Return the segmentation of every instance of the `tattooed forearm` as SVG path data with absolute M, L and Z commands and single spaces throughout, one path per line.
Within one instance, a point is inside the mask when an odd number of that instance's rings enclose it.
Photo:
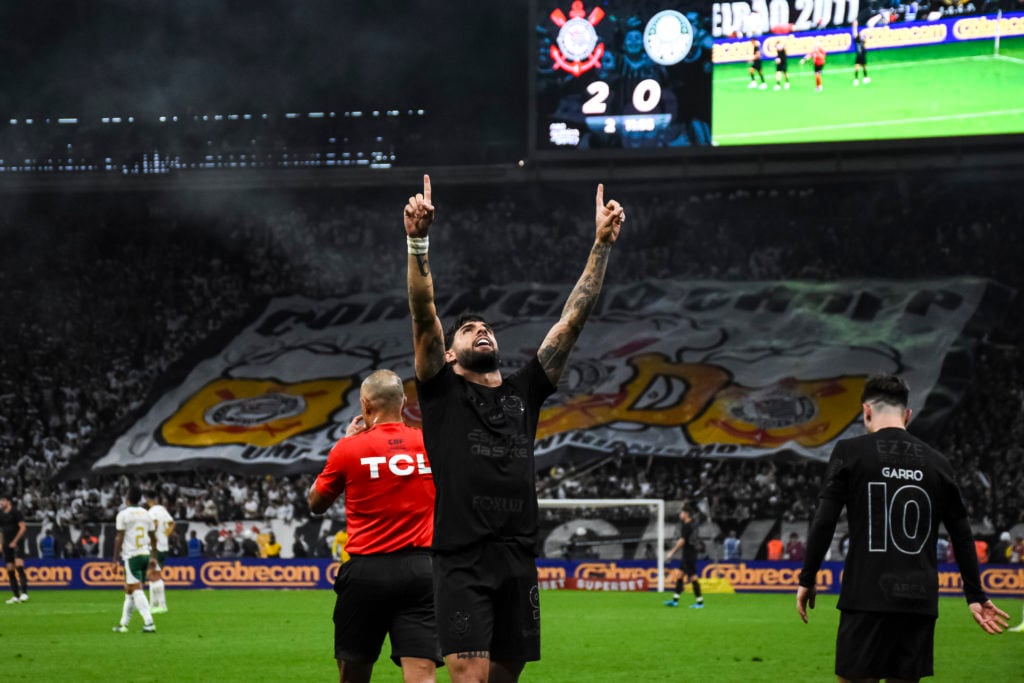
M 556 385 L 568 362 L 568 358 L 584 325 L 593 309 L 599 297 L 610 252 L 610 244 L 597 242 L 592 249 L 583 273 L 567 299 L 560 318 L 544 340 L 538 352 L 538 359 L 552 383 Z
M 430 274 L 429 264 L 427 254 L 417 254 L 415 256 L 419 270 L 421 276 L 426 277 Z
M 571 342 L 567 349 L 563 344 L 563 339 L 568 336 L 563 334 L 550 339 L 546 340 L 544 345 L 538 350 L 538 359 L 550 376 L 560 376 L 566 365 L 571 349 Z
M 610 244 L 599 243 L 594 245 L 586 267 L 578 282 L 568 297 L 562 313 L 562 318 L 573 328 L 581 327 L 586 321 L 595 304 L 600 293 L 610 253 Z

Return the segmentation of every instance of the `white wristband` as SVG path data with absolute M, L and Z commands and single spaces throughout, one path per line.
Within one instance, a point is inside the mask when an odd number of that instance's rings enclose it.
M 429 237 L 420 237 L 422 238 L 407 236 L 408 253 L 416 255 L 425 254 L 428 252 L 429 241 Z

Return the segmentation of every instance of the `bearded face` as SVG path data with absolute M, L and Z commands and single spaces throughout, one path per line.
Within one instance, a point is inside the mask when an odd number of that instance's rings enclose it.
M 497 370 L 499 366 L 499 356 L 497 351 L 492 347 L 488 347 L 484 349 L 464 348 L 456 351 L 456 360 L 460 366 L 473 372 L 480 373 L 487 373 Z
M 486 373 L 498 370 L 499 366 L 499 358 L 497 342 L 489 325 L 482 321 L 470 321 L 459 328 L 455 334 L 450 351 L 458 365 L 469 371 L 479 373 Z

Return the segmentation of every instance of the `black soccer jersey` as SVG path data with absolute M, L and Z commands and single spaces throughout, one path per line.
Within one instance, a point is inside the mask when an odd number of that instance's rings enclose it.
M 516 540 L 536 553 L 538 519 L 534 467 L 534 443 L 541 404 L 555 391 L 538 360 L 534 360 L 493 388 L 469 382 L 455 373 L 449 365 L 427 381 L 417 383 L 423 426 L 424 441 L 436 485 L 434 548 L 441 551 L 453 551 L 484 540 Z
M 784 47 L 780 46 L 777 51 L 777 55 L 776 70 L 784 72 L 788 70 L 788 55 Z
M 680 538 L 684 539 L 684 544 L 682 548 L 682 552 L 687 555 L 692 555 L 696 558 L 698 538 L 698 526 L 695 519 L 691 518 L 691 522 L 680 522 Z
M 3 536 L 3 543 L 5 547 L 9 545 L 17 535 L 20 523 L 24 521 L 23 517 L 17 506 L 12 505 L 11 511 L 7 512 L 0 511 L 0 532 Z
M 937 615 L 938 584 L 937 577 L 936 542 L 940 521 L 949 529 L 963 527 L 967 514 L 954 479 L 952 467 L 944 456 L 903 429 L 890 428 L 837 443 L 832 454 L 821 493 L 822 508 L 845 505 L 848 514 L 850 545 L 844 568 L 838 608 L 862 611 Z M 811 586 L 828 544 L 815 542 L 815 557 L 808 556 L 799 582 Z M 972 575 L 964 575 L 965 590 L 970 595 L 980 590 L 976 563 Z M 817 516 L 812 533 L 819 528 Z

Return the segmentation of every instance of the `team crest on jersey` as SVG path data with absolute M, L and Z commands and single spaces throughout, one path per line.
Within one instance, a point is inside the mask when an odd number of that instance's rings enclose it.
M 332 414 L 344 405 L 343 397 L 353 385 L 352 379 L 324 379 L 295 383 L 285 383 L 269 380 L 223 378 L 211 382 L 191 396 L 159 429 L 159 436 L 169 446 L 202 447 L 221 444 L 238 444 L 262 447 L 272 446 L 300 433 L 323 426 Z
M 461 611 L 456 611 L 449 619 L 449 633 L 453 636 L 462 636 L 469 632 L 470 617 L 469 614 Z
M 599 65 L 606 48 L 600 40 L 595 28 L 605 16 L 605 12 L 599 7 L 594 7 L 588 15 L 581 0 L 575 0 L 571 5 L 568 19 L 561 9 L 556 9 L 549 15 L 552 21 L 559 29 L 556 41 L 549 47 L 554 70 L 563 70 L 577 78 L 587 71 Z

